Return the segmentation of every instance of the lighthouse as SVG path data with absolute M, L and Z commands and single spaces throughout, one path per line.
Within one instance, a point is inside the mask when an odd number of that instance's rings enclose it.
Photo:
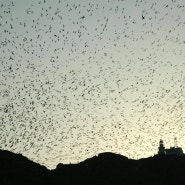
M 158 155 L 172 155 L 179 156 L 184 155 L 182 148 L 177 146 L 177 139 L 175 136 L 174 141 L 174 147 L 172 147 L 165 149 L 165 147 L 162 138 L 159 142 L 158 153 Z
M 165 149 L 164 144 L 162 139 L 160 139 L 159 144 L 158 151 L 158 155 L 164 155 L 165 153 Z

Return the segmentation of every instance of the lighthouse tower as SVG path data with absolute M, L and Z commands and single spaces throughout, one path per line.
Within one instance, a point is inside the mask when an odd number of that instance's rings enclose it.
M 158 155 L 164 155 L 165 153 L 165 149 L 164 144 L 162 138 L 159 143 L 158 151 Z
M 177 143 L 177 138 L 175 136 L 174 141 L 174 147 L 177 148 L 178 148 Z

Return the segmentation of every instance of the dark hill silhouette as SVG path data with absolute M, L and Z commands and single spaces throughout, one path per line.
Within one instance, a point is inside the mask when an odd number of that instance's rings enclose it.
M 24 184 L 25 185 L 39 184 L 44 184 L 43 181 L 45 178 L 46 182 L 49 182 L 50 178 L 48 178 L 49 170 L 48 172 L 47 168 L 31 161 L 25 157 L 20 154 L 15 154 L 11 152 L 3 150 L 0 150 L 0 184 L 3 185 L 10 185 L 8 184 L 15 185 L 20 185 Z
M 185 155 L 179 157 L 171 155 L 169 156 L 156 156 L 138 160 L 132 160 L 118 154 L 110 153 L 103 153 L 91 158 L 84 161 L 78 164 L 67 164 L 69 165 L 58 164 L 55 170 L 48 170 L 44 167 L 38 164 L 31 161 L 19 154 L 14 154 L 10 152 L 0 150 L 0 169 L 1 173 L 0 178 L 0 185 L 17 185 L 15 184 L 23 185 L 65 185 L 176 185 L 185 184 L 185 179 L 184 175 L 185 169 Z

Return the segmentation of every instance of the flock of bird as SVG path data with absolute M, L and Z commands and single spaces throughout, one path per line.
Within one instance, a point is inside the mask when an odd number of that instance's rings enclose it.
M 0 3 L 0 133 L 0 148 L 23 154 L 33 160 L 45 165 L 49 168 L 54 168 L 57 163 L 75 163 L 105 151 L 110 151 L 123 154 L 131 158 L 137 158 L 149 156 L 157 152 L 158 142 L 161 138 L 169 142 L 164 145 L 169 147 L 173 142 L 173 137 L 177 136 L 180 145 L 185 147 L 185 118 L 183 113 L 185 100 L 184 90 L 185 86 L 185 42 L 184 38 L 185 18 L 185 3 L 181 0 L 152 1 L 148 0 L 125 0 L 81 1 L 57 0 L 53 2 L 48 0 L 32 1 L 19 0 L 21 1 L 3 0 Z

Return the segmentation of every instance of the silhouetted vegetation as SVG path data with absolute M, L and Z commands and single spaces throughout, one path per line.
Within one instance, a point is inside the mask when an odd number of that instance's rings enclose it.
M 136 160 L 129 159 L 123 156 L 117 154 L 109 153 L 104 153 L 100 154 L 96 157 L 91 158 L 84 161 L 78 164 L 70 164 L 68 165 L 58 164 L 55 170 L 49 170 L 45 168 L 45 167 L 31 161 L 19 154 L 14 154 L 10 152 L 6 151 L 0 150 L 0 167 L 1 173 L 0 184 L 3 185 L 48 185 L 91 185 L 174 185 L 185 184 L 185 179 L 184 175 L 185 169 L 185 155 L 179 157 L 171 155 L 169 156 L 156 156 L 144 159 Z

